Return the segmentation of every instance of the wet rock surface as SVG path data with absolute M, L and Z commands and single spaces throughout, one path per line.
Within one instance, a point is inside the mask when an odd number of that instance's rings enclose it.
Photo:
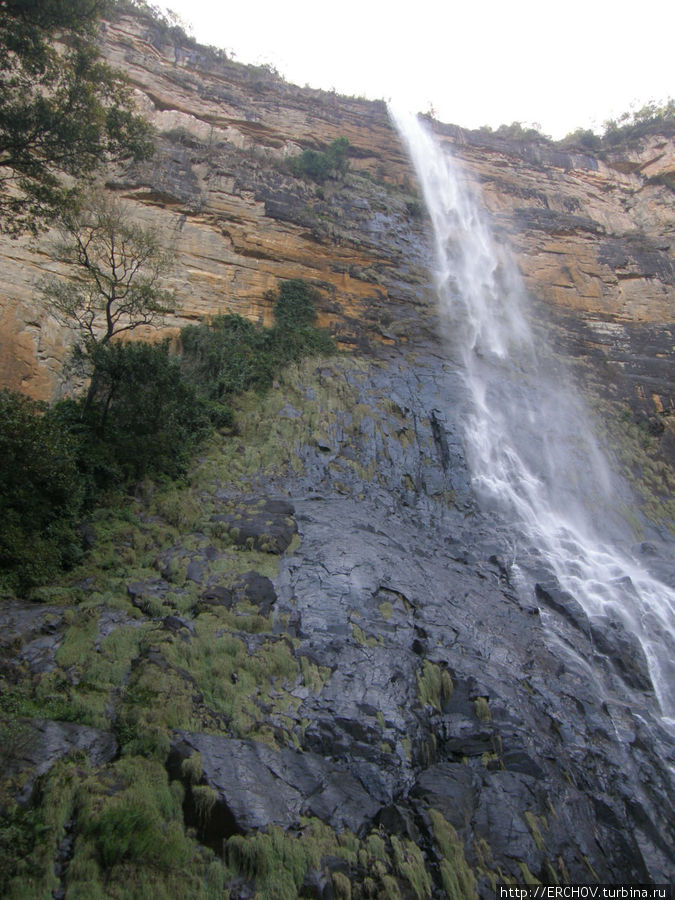
M 283 499 L 264 498 L 242 509 L 242 504 L 240 499 L 236 511 L 228 513 L 216 513 L 211 516 L 211 522 L 219 523 L 225 526 L 232 540 L 236 545 L 274 553 L 283 553 L 291 542 L 296 530 L 292 504 Z
M 109 698 L 109 731 L 59 722 L 43 723 L 32 753 L 33 776 L 24 782 L 23 797 L 56 759 L 80 748 L 102 772 L 115 751 L 112 724 L 135 741 L 140 701 L 166 708 L 165 719 L 187 723 L 170 729 L 167 773 L 185 784 L 184 819 L 218 853 L 225 842 L 278 827 L 293 833 L 309 817 L 362 838 L 374 833 L 414 843 L 435 872 L 434 817 L 440 814 L 455 831 L 481 896 L 491 896 L 490 878 L 499 872 L 520 880 L 531 875 L 542 881 L 664 882 L 672 877 L 673 744 L 660 719 L 642 650 L 614 620 L 589 616 L 531 547 L 516 567 L 512 528 L 476 503 L 464 458 L 460 424 L 464 400 L 462 380 L 428 348 L 414 364 L 391 351 L 359 368 L 329 362 L 316 366 L 303 396 L 316 404 L 322 389 L 332 399 L 314 415 L 315 431 L 292 449 L 286 471 L 259 472 L 244 486 L 222 483 L 201 489 L 209 532 L 184 533 L 155 559 L 162 576 L 120 580 L 126 610 L 100 607 L 90 625 L 97 654 L 123 633 L 136 642 Z M 37 679 L 64 658 L 68 632 L 61 607 L 18 606 L 5 614 L 14 664 L 31 666 Z M 261 523 L 257 533 L 270 536 L 278 523 L 286 536 L 279 546 L 239 545 L 230 530 L 232 523 Z M 645 543 L 640 554 L 672 577 L 664 547 Z M 298 396 L 285 401 L 284 416 L 297 423 L 303 400 Z M 199 791 L 210 791 L 210 814 L 199 813 Z M 67 676 L 78 690 L 84 671 L 71 663 Z M 321 881 L 331 869 L 327 862 L 308 879 Z M 275 571 L 259 569 L 272 557 L 280 562 Z M 198 772 L 185 775 L 191 759 L 199 759 Z M 344 860 L 339 871 L 361 878 Z M 52 650 L 35 644 L 49 635 Z M 438 874 L 432 895 L 443 896 Z M 243 881 L 232 896 L 247 896 Z
M 231 835 L 278 825 L 288 828 L 299 824 L 301 816 L 315 816 L 340 831 L 346 828 L 357 834 L 371 823 L 379 809 L 379 804 L 345 766 L 314 753 L 289 750 L 276 751 L 260 743 L 230 739 L 214 735 L 179 732 L 167 765 L 179 771 L 179 763 L 196 751 L 200 756 L 204 783 L 216 790 L 218 795 L 216 815 L 230 827 L 221 834 L 221 840 Z

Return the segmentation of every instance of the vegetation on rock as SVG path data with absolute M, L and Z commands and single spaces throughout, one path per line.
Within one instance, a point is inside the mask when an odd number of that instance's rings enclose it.
M 0 76 L 3 88 L 0 103 L 0 229 L 10 233 L 35 232 L 72 200 L 78 189 L 62 177 L 87 177 L 108 159 L 147 159 L 153 152 L 152 130 L 146 121 L 132 111 L 131 94 L 122 76 L 103 62 L 95 45 L 96 24 L 108 5 L 106 0 L 68 0 L 64 2 L 44 2 L 40 0 L 6 0 L 0 14 Z
M 321 184 L 330 178 L 338 178 L 344 175 L 348 168 L 347 154 L 349 142 L 346 138 L 342 137 L 334 140 L 324 152 L 306 149 L 297 157 L 292 158 L 289 162 L 289 168 L 293 174 L 306 177 Z
M 611 147 L 623 141 L 645 136 L 651 134 L 675 134 L 675 101 L 670 97 L 662 106 L 652 101 L 639 109 L 624 113 L 616 119 L 607 120 L 604 124 L 603 142 Z
M 235 418 L 230 405 L 234 396 L 250 389 L 264 393 L 284 366 L 304 356 L 333 351 L 330 335 L 315 327 L 317 292 L 300 280 L 281 282 L 274 308 L 277 321 L 272 328 L 259 328 L 239 316 L 225 316 L 198 326 L 189 326 L 181 332 L 182 358 L 171 352 L 168 343 L 123 343 L 113 337 L 127 327 L 119 312 L 125 299 L 115 306 L 109 302 L 121 280 L 112 262 L 106 271 L 104 255 L 100 271 L 86 268 L 85 294 L 76 294 L 73 314 L 81 316 L 86 343 L 80 354 L 91 368 L 92 378 L 86 397 L 60 402 L 51 410 L 6 392 L 2 394 L 0 443 L 7 463 L 0 484 L 0 502 L 7 524 L 1 540 L 0 575 L 6 588 L 24 593 L 50 579 L 61 565 L 71 565 L 82 552 L 76 524 L 86 511 L 104 500 L 105 492 L 123 490 L 146 477 L 175 478 L 186 471 L 196 446 L 213 428 L 232 427 Z M 157 303 L 144 310 L 142 284 L 138 316 L 154 316 Z M 138 262 L 139 256 L 128 263 L 125 256 L 120 268 L 129 273 Z M 104 319 L 102 338 L 94 323 L 100 314 Z M 69 302 L 68 285 L 63 284 L 64 305 Z M 82 250 L 85 259 L 92 259 L 85 242 Z M 99 300 L 105 305 L 101 312 L 95 308 Z M 130 294 L 138 288 L 132 282 Z
M 182 328 L 180 339 L 183 367 L 186 375 L 202 396 L 218 405 L 234 394 L 251 389 L 263 391 L 270 387 L 281 367 L 306 355 L 331 353 L 335 347 L 328 333 L 315 327 L 318 292 L 301 279 L 281 282 L 276 299 L 273 291 L 266 298 L 274 303 L 275 325 L 271 328 L 259 328 L 243 317 L 235 315 L 218 316 L 208 323 Z
M 83 491 L 76 463 L 77 458 L 76 443 L 57 417 L 44 406 L 18 394 L 2 391 L 0 395 L 0 514 L 0 585 L 6 589 L 22 592 L 53 577 L 62 565 L 77 558 L 80 552 L 77 527 Z

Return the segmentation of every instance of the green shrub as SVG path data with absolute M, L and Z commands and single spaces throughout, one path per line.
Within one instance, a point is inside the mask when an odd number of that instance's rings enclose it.
M 76 445 L 47 408 L 18 394 L 0 390 L 0 522 L 0 585 L 21 593 L 51 578 L 61 566 L 73 563 L 81 553 L 77 524 L 82 501 L 82 487 L 76 464 Z
M 652 134 L 661 134 L 672 135 L 675 131 L 675 101 L 670 97 L 664 104 L 660 106 L 653 102 L 647 104 L 639 110 L 623 113 L 617 120 L 607 120 L 604 124 L 603 144 L 610 145 L 615 145 L 626 139 L 632 139 Z
M 348 165 L 346 156 L 350 141 L 343 137 L 335 140 L 331 143 L 325 152 L 306 149 L 298 156 L 289 161 L 289 166 L 294 175 L 307 177 L 312 180 L 321 183 L 330 178 L 339 178 L 347 171 Z
M 102 864 L 107 868 L 125 859 L 143 859 L 148 857 L 152 851 L 156 836 L 155 824 L 151 815 L 145 810 L 124 805 L 110 808 L 104 811 L 97 821 L 94 830 Z
M 251 388 L 263 391 L 270 386 L 278 357 L 278 350 L 270 330 L 257 328 L 253 323 L 238 315 L 217 316 L 207 324 L 188 326 L 182 329 L 180 337 L 184 372 L 189 379 L 210 402 L 222 404 L 225 398 Z
M 315 327 L 318 292 L 301 279 L 281 282 L 277 295 L 267 295 L 267 299 L 274 301 L 275 325 L 271 328 L 260 328 L 238 315 L 219 316 L 207 324 L 188 326 L 181 331 L 182 364 L 184 373 L 201 397 L 218 410 L 229 411 L 228 400 L 232 395 L 251 389 L 263 392 L 271 386 L 275 376 L 285 364 L 308 355 L 331 353 L 334 349 L 334 344 L 327 332 Z M 231 411 L 227 420 L 225 424 L 232 424 Z
M 308 328 L 314 325 L 316 320 L 316 302 L 319 296 L 317 291 L 300 278 L 282 282 L 279 287 L 274 309 L 275 320 L 278 327 L 284 332 Z
M 98 491 L 139 480 L 147 475 L 176 477 L 187 468 L 192 450 L 198 440 L 207 434 L 210 427 L 210 410 L 197 396 L 194 386 L 184 378 L 179 360 L 170 354 L 167 343 L 155 344 L 140 342 L 126 344 L 114 342 L 97 349 L 94 355 L 94 392 L 92 401 L 86 410 L 83 402 L 66 401 L 57 405 L 56 413 L 63 425 L 78 440 L 80 469 L 86 481 L 90 498 L 94 499 Z
M 578 148 L 584 150 L 595 150 L 600 148 L 602 144 L 602 138 L 589 129 L 578 128 L 573 132 L 568 133 L 565 138 L 558 142 L 560 146 L 566 149 L 573 149 Z
M 538 125 L 533 124 L 529 127 L 518 121 L 515 121 L 510 124 L 501 124 L 493 133 L 500 137 L 512 140 L 527 141 L 550 141 L 549 137 L 541 132 Z M 489 133 L 493 132 L 491 128 L 488 126 L 479 130 Z

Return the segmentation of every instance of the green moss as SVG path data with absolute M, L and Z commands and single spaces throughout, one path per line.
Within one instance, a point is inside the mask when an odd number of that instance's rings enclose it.
M 318 864 L 319 847 L 314 845 L 312 828 L 306 828 L 298 838 L 288 835 L 276 826 L 271 826 L 266 833 L 260 833 L 244 836 L 233 836 L 225 842 L 225 858 L 233 872 L 255 882 L 257 894 L 264 900 L 294 900 L 298 895 L 298 891 L 309 865 Z
M 536 878 L 531 872 L 528 867 L 526 863 L 522 861 L 518 863 L 521 873 L 521 877 L 524 884 L 528 885 L 540 885 L 541 881 Z
M 545 825 L 545 820 L 537 816 L 530 811 L 525 811 L 524 816 L 528 827 L 538 849 L 542 851 L 546 849 L 546 845 L 540 829 L 540 825 Z
M 331 671 L 329 667 L 319 666 L 314 663 L 305 656 L 300 656 L 299 660 L 302 679 L 303 683 L 315 693 L 319 694 L 330 677 Z
M 147 896 L 173 898 L 178 896 L 203 898 L 200 873 L 204 871 L 208 854 L 184 834 L 179 800 L 169 788 L 165 770 L 161 764 L 137 758 L 118 762 L 98 773 L 86 774 L 81 766 L 65 760 L 57 763 L 43 781 L 39 808 L 24 814 L 30 817 L 30 841 L 15 847 L 17 858 L 12 861 L 4 859 L 0 879 L 3 898 L 47 898 L 57 886 L 53 865 L 58 843 L 64 836 L 66 822 L 75 817 L 77 837 L 68 870 L 68 896 L 85 898 Z
M 53 864 L 59 842 L 64 838 L 66 824 L 73 814 L 78 786 L 78 767 L 72 760 L 64 759 L 56 763 L 38 783 L 36 805 L 33 809 L 23 809 L 11 804 L 3 808 L 0 819 L 0 887 L 3 896 L 15 900 L 22 898 L 50 897 L 57 885 Z
M 82 611 L 78 614 L 72 609 L 67 617 L 70 622 L 62 643 L 55 655 L 56 662 L 65 669 L 71 666 L 81 667 L 85 662 L 91 656 L 98 633 L 98 610 L 92 610 Z
M 201 754 L 195 751 L 191 756 L 183 760 L 181 764 L 181 771 L 184 778 L 192 785 L 197 785 L 201 781 L 203 773 Z
M 390 875 L 383 875 L 381 879 L 381 890 L 379 897 L 383 900 L 402 900 L 402 896 L 396 879 Z
M 473 872 L 466 860 L 463 846 L 454 828 L 439 811 L 430 808 L 429 813 L 434 839 L 443 858 L 441 864 L 441 874 L 444 886 L 448 896 L 457 900 L 477 900 L 476 880 Z
M 636 422 L 630 409 L 615 402 L 595 396 L 590 399 L 598 415 L 596 424 L 601 433 L 602 442 L 611 449 L 610 461 L 621 476 L 629 482 L 636 496 L 639 510 L 652 522 L 665 525 L 675 534 L 675 469 L 663 456 L 660 438 L 650 432 L 644 424 Z M 642 535 L 643 525 L 633 506 L 624 506 L 620 511 L 639 539 Z
M 562 856 L 558 856 L 557 860 L 558 867 L 561 874 L 562 879 L 563 883 L 567 884 L 571 883 L 570 876 L 565 863 Z
M 476 717 L 482 722 L 487 722 L 491 721 L 491 714 L 487 698 L 483 697 L 477 697 L 474 702 L 474 706 Z
M 417 675 L 418 695 L 422 705 L 430 704 L 441 712 L 442 705 L 450 700 L 455 689 L 449 672 L 429 660 L 425 659 L 422 664 L 422 671 Z
M 323 430 L 333 442 L 339 443 L 339 433 L 350 430 L 349 419 L 358 399 L 358 389 L 351 384 L 349 376 L 358 371 L 360 363 L 347 357 L 306 359 L 289 366 L 278 374 L 279 390 L 269 392 L 262 397 L 253 392 L 244 393 L 234 401 L 238 430 L 237 438 L 213 437 L 207 445 L 204 457 L 192 474 L 193 487 L 200 488 L 224 482 L 244 490 L 250 489 L 252 482 L 259 474 L 265 477 L 301 471 L 303 467 L 301 448 L 312 443 L 313 435 Z M 286 409 L 295 410 L 293 415 L 284 414 Z
M 192 796 L 195 804 L 195 808 L 201 825 L 204 826 L 208 823 L 218 798 L 218 791 L 207 785 L 198 785 L 192 787 Z
M 203 512 L 200 504 L 192 493 L 175 485 L 156 493 L 150 508 L 151 514 L 159 515 L 180 532 L 192 531 L 202 524 Z
M 404 838 L 399 839 L 392 835 L 390 839 L 392 848 L 394 864 L 398 873 L 407 880 L 417 900 L 423 900 L 431 896 L 431 881 L 420 849 L 410 841 Z
M 382 837 L 378 833 L 373 833 L 366 838 L 365 844 L 367 852 L 369 858 L 374 859 L 387 860 L 386 846 Z
M 338 900 L 351 900 L 352 896 L 351 882 L 347 876 L 340 872 L 333 872 L 331 878 L 335 895 Z
M 270 630 L 272 624 L 266 619 L 239 615 L 225 609 L 218 608 L 197 617 L 190 640 L 178 640 L 163 630 L 156 630 L 152 659 L 142 660 L 137 664 L 122 700 L 119 717 L 123 731 L 133 739 L 138 731 L 160 728 L 167 732 L 174 728 L 221 731 L 224 717 L 231 733 L 240 737 L 253 737 L 275 746 L 274 731 L 269 721 L 287 722 L 288 742 L 296 725 L 297 700 L 290 692 L 300 679 L 300 667 L 289 639 L 270 634 L 251 653 L 239 632 L 232 629 L 232 623 L 262 634 Z M 328 671 L 309 667 L 305 673 L 317 686 L 328 675 Z
M 559 885 L 560 883 L 558 876 L 555 870 L 551 864 L 547 859 L 544 863 L 544 868 L 546 875 L 544 883 L 554 885 Z
M 600 878 L 592 865 L 592 864 L 586 855 L 582 854 L 583 861 L 591 876 L 596 882 L 600 882 Z

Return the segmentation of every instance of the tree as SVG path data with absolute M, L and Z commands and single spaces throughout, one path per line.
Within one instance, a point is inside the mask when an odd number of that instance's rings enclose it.
M 15 590 L 24 591 L 53 577 L 60 566 L 77 558 L 80 543 L 77 533 L 77 524 L 82 498 L 82 488 L 76 464 L 76 449 L 73 441 L 46 407 L 18 394 L 0 390 L 0 522 L 0 585 Z
M 113 341 L 97 348 L 95 358 L 95 391 L 83 421 L 76 404 L 71 401 L 61 404 L 58 411 L 69 430 L 80 437 L 80 466 L 92 491 L 123 485 L 148 475 L 175 477 L 187 468 L 192 448 L 211 428 L 208 405 L 198 397 L 195 388 L 184 378 L 179 358 L 170 354 L 167 342 L 155 343 Z
M 152 129 L 144 119 L 132 112 L 131 92 L 121 76 L 102 61 L 95 44 L 96 24 L 108 5 L 108 0 L 1 0 L 0 5 L 0 230 L 12 234 L 37 230 L 72 199 L 76 191 L 62 176 L 78 177 L 91 175 L 105 159 L 147 159 L 153 152 Z
M 155 326 L 161 323 L 165 314 L 174 310 L 176 296 L 163 288 L 164 279 L 172 263 L 173 253 L 161 240 L 156 231 L 133 222 L 128 209 L 118 200 L 101 189 L 87 195 L 80 204 L 63 212 L 59 218 L 58 227 L 61 238 L 54 248 L 55 258 L 73 267 L 72 277 L 65 279 L 50 277 L 42 285 L 42 293 L 56 317 L 64 324 L 76 328 L 80 333 L 86 353 L 91 353 L 96 345 L 105 345 L 114 337 L 142 326 Z
M 132 222 L 129 212 L 121 202 L 100 189 L 89 194 L 79 206 L 62 211 L 59 221 L 61 239 L 55 248 L 55 258 L 72 266 L 72 276 L 67 279 L 52 276 L 41 283 L 42 295 L 58 321 L 78 330 L 81 341 L 76 348 L 76 355 L 89 366 L 92 381 L 85 409 L 95 392 L 97 350 L 108 344 L 115 337 L 143 326 L 158 326 L 166 313 L 173 311 L 176 301 L 174 293 L 164 288 L 164 281 L 172 261 L 172 253 L 162 242 L 156 231 Z

